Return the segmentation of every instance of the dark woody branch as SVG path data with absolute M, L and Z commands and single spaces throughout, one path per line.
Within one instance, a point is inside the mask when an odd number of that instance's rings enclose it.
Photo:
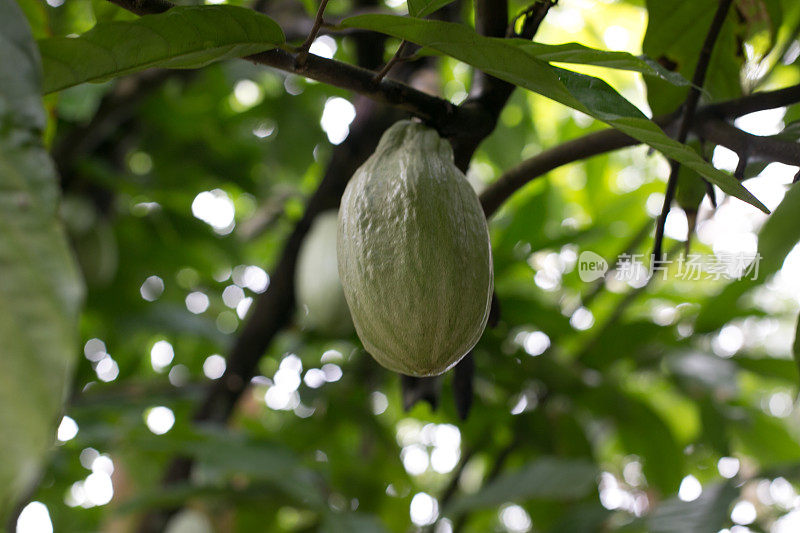
M 800 165 L 800 143 L 789 141 L 772 136 L 759 136 L 742 131 L 729 123 L 718 119 L 709 119 L 698 123 L 694 129 L 700 137 L 726 147 L 738 154 L 740 159 L 770 161 L 796 166 Z
M 324 83 L 349 90 L 408 112 L 418 117 L 436 129 L 444 136 L 452 136 L 466 129 L 478 127 L 481 119 L 477 111 L 471 108 L 455 106 L 448 101 L 415 89 L 403 83 L 390 79 L 382 79 L 376 83 L 374 71 L 345 63 L 308 54 L 303 65 L 296 65 L 296 55 L 282 50 L 276 49 L 246 57 L 250 61 L 300 75 Z

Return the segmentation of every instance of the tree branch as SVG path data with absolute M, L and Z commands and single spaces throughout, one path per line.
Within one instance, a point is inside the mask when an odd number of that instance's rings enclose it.
M 683 108 L 676 140 L 681 143 L 685 143 L 692 124 L 705 80 L 713 49 L 730 7 L 732 0 L 720 0 L 719 4 L 703 44 L 694 73 L 691 86 Z M 670 160 L 670 172 L 661 213 L 657 220 L 656 227 L 653 261 L 662 261 L 662 248 L 666 219 L 669 213 L 677 188 L 680 163 L 675 160 Z
M 546 150 L 506 171 L 494 182 L 486 188 L 480 196 L 481 202 L 487 217 L 491 217 L 510 196 L 523 186 L 534 179 L 561 166 L 587 158 L 619 149 L 640 144 L 637 140 L 613 129 L 601 130 L 563 143 L 553 148 Z
M 444 136 L 454 136 L 461 132 L 480 127 L 482 117 L 472 108 L 456 106 L 446 100 L 420 91 L 400 82 L 390 79 L 383 79 L 376 83 L 374 71 L 334 60 L 309 54 L 304 65 L 300 66 L 296 65 L 295 56 L 283 50 L 276 49 L 246 57 L 250 61 L 300 75 L 321 82 L 361 94 L 379 102 L 388 104 L 417 116 L 436 129 Z
M 481 131 L 484 137 L 492 130 L 486 131 L 486 116 L 473 106 L 456 106 L 446 100 L 418 90 L 396 80 L 384 79 L 376 84 L 374 71 L 331 59 L 327 59 L 302 51 L 297 55 L 281 49 L 274 49 L 244 58 L 253 62 L 300 75 L 314 80 L 361 94 L 379 102 L 388 104 L 408 112 L 418 117 L 437 130 L 445 137 L 456 137 L 466 132 Z M 175 5 L 167 0 L 109 0 L 123 8 L 139 15 L 161 13 Z M 299 54 L 305 54 L 305 59 L 300 61 Z
M 741 130 L 729 123 L 718 119 L 709 119 L 701 122 L 694 128 L 698 135 L 730 149 L 738 154 L 741 160 L 754 159 L 778 162 L 794 166 L 800 166 L 800 143 L 788 141 L 774 136 L 757 136 Z
M 702 119 L 711 116 L 722 119 L 731 119 L 755 112 L 786 106 L 800 102 L 800 84 L 773 91 L 756 92 L 738 99 L 709 105 L 698 111 L 697 118 Z
M 500 113 L 516 87 L 515 85 L 478 71 L 475 77 L 470 96 L 459 109 L 474 110 L 480 118 L 482 127 L 465 130 L 454 140 L 453 145 L 456 165 L 465 170 L 477 146 L 494 130 Z M 503 37 L 508 33 L 508 16 L 507 1 L 489 0 L 475 0 L 476 18 L 476 31 L 486 36 Z M 530 10 L 526 12 L 519 38 L 532 39 L 544 18 L 554 3 L 549 0 L 540 0 Z
M 699 108 L 691 130 L 711 143 L 724 146 L 738 153 L 747 152 L 754 156 L 794 166 L 800 166 L 800 144 L 787 141 L 774 137 L 765 137 L 749 134 L 717 118 L 720 114 L 730 117 L 740 116 L 749 113 L 788 105 L 800 102 L 800 85 L 774 91 L 762 92 L 740 98 L 706 106 Z M 561 166 L 597 155 L 640 144 L 637 140 L 613 129 L 605 129 L 563 143 L 553 148 L 546 150 L 508 170 L 484 190 L 480 197 L 486 216 L 491 217 L 509 197 L 529 182 Z M 674 128 L 678 119 L 674 113 L 653 118 L 654 122 L 668 131 Z

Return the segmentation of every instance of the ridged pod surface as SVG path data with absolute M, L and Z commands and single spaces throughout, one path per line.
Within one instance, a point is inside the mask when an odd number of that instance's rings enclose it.
M 338 254 L 339 273 L 357 333 L 367 351 L 385 368 L 411 376 L 430 376 L 440 374 L 452 367 L 477 343 L 487 323 L 493 284 L 493 271 L 487 223 L 478 199 L 462 172 L 454 165 L 452 147 L 433 130 L 411 121 L 400 121 L 384 133 L 375 152 L 356 172 L 346 188 L 339 211 Z

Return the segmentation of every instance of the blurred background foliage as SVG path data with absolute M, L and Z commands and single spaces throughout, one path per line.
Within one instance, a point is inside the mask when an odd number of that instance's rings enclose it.
M 651 253 L 653 219 L 660 211 L 668 168 L 664 159 L 641 146 L 561 167 L 520 190 L 490 222 L 501 321 L 475 347 L 475 401 L 467 421 L 458 420 L 446 375 L 438 410 L 423 402 L 404 413 L 398 376 L 382 369 L 363 352 L 355 335 L 313 331 L 301 315 L 272 342 L 227 429 L 196 426 L 191 417 L 209 382 L 221 377 L 230 347 L 253 299 L 267 288 L 280 251 L 353 117 L 352 95 L 338 89 L 240 61 L 227 61 L 196 71 L 155 71 L 102 84 L 81 85 L 47 97 L 47 139 L 57 163 L 67 161 L 61 213 L 88 287 L 80 324 L 81 352 L 55 451 L 19 525 L 27 533 L 45 512 L 55 532 L 130 531 L 141 514 L 159 506 L 183 505 L 168 531 L 406 531 L 430 527 L 432 531 L 524 531 L 775 532 L 800 531 L 800 419 L 795 408 L 798 374 L 791 352 L 800 298 L 799 200 L 757 238 L 767 217 L 750 206 L 720 194 L 716 211 L 706 198 L 699 207 L 692 254 L 754 253 L 767 240 L 773 255 L 755 283 L 720 279 L 582 282 L 575 265 L 581 251 L 594 251 L 614 267 L 620 253 Z M 546 43 L 574 42 L 662 59 L 690 79 L 715 3 L 710 0 L 559 0 L 536 37 Z M 703 98 L 715 101 L 800 83 L 800 4 L 792 0 L 739 1 L 717 44 Z M 467 176 L 478 191 L 521 160 L 603 126 L 586 116 L 519 89 L 502 112 L 498 128 L 476 153 Z M 132 15 L 102 0 L 19 0 L 37 37 L 83 33 L 99 21 L 133 19 Z M 660 114 L 678 108 L 687 90 L 633 73 L 569 65 L 602 78 L 640 107 Z M 747 187 L 772 210 L 780 204 L 798 168 L 753 162 Z M 431 85 L 452 102 L 462 102 L 470 88 L 471 69 L 457 60 L 440 58 Z M 792 133 L 800 105 L 743 116 L 736 125 L 755 134 Z M 89 150 L 73 142 L 97 114 L 112 112 L 127 117 Z M 177 453 L 197 459 L 190 482 L 165 488 L 159 482 L 167 465 Z M 319 37 L 314 52 L 355 63 L 354 48 L 348 36 Z M 667 221 L 667 249 L 682 251 L 690 221 L 675 208 Z M 314 16 L 315 2 L 272 2 L 300 19 Z M 733 171 L 737 157 L 723 148 L 706 147 L 716 167 Z M 128 82 L 135 92 L 109 112 L 102 100 Z M 328 15 L 350 13 L 350 1 L 333 0 Z M 382 9 L 404 13 L 405 2 L 389 1 Z M 471 6 L 465 1 L 460 15 L 470 22 Z M 388 40 L 387 59 L 399 43 Z M 527 6 L 514 0 L 512 13 Z

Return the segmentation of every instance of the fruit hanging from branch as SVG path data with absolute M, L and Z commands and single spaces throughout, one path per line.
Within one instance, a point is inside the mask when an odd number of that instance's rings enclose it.
M 302 313 L 301 323 L 305 328 L 330 336 L 348 336 L 352 334 L 353 326 L 342 288 L 337 269 L 336 246 L 338 214 L 336 210 L 329 210 L 318 215 L 312 225 L 299 251 L 295 281 L 295 289 L 298 306 Z
M 338 252 L 339 274 L 358 335 L 367 351 L 382 365 L 391 370 L 417 377 L 439 375 L 455 365 L 478 341 L 487 323 L 493 286 L 493 269 L 487 222 L 478 199 L 462 172 L 454 165 L 452 147 L 433 130 L 415 122 L 401 120 L 385 132 L 375 152 L 356 172 L 346 188 L 339 212 Z

